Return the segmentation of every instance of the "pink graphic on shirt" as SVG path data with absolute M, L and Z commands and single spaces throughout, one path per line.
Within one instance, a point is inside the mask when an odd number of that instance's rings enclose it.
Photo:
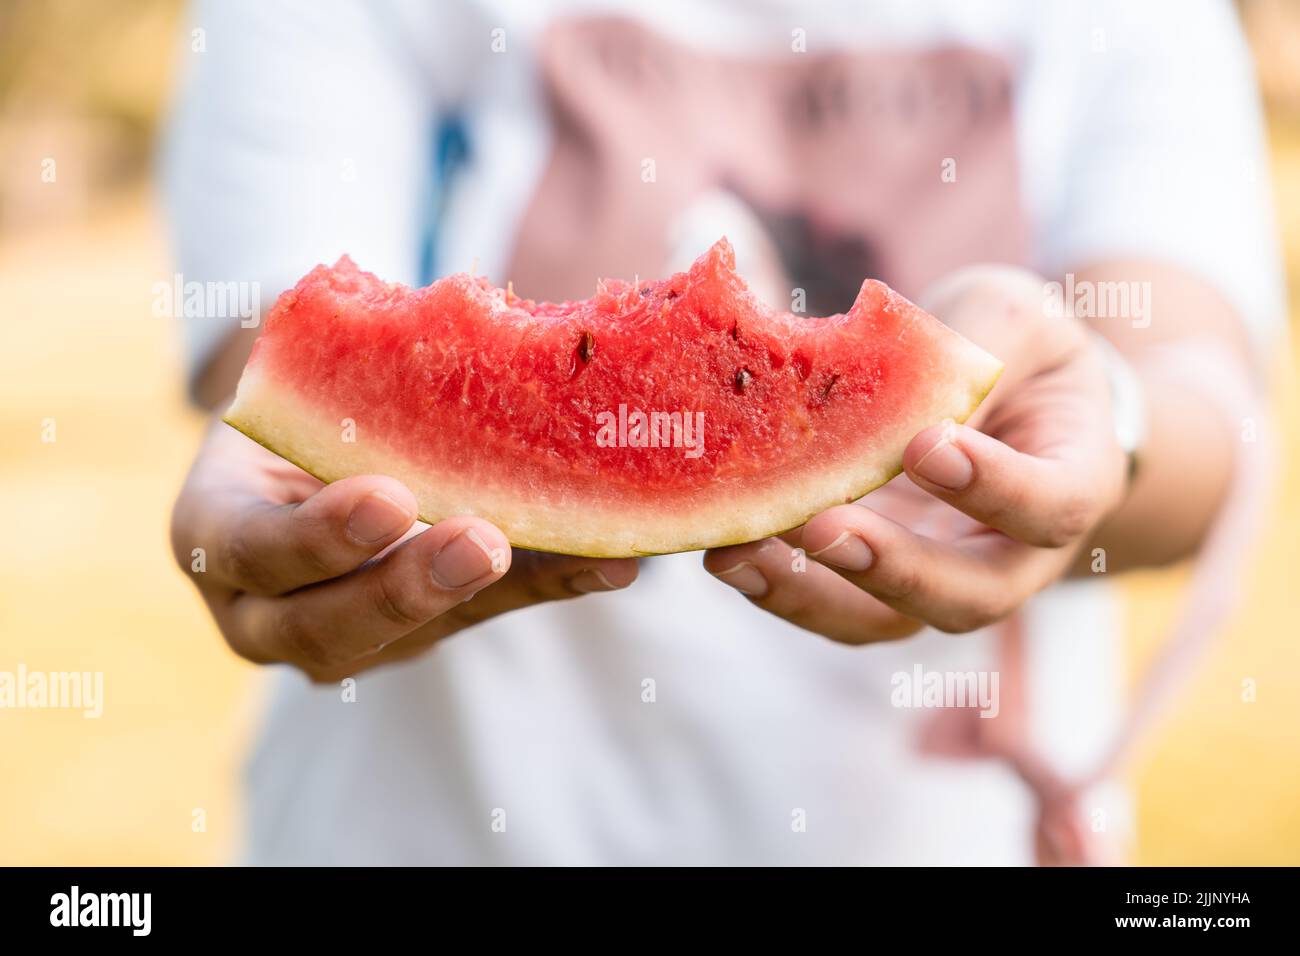
M 669 226 L 698 196 L 721 188 L 740 197 L 758 217 L 779 251 L 790 283 L 806 290 L 810 314 L 847 310 L 864 276 L 882 279 L 913 299 L 938 276 L 975 261 L 1026 262 L 1027 231 L 1020 198 L 1010 64 L 991 53 L 958 47 L 912 50 L 875 49 L 819 54 L 790 52 L 767 58 L 748 58 L 694 49 L 656 34 L 635 21 L 601 18 L 557 22 L 544 34 L 539 52 L 541 78 L 553 118 L 554 144 L 546 170 L 520 225 L 509 275 L 529 297 L 556 300 L 590 295 L 593 275 L 658 275 L 664 271 Z

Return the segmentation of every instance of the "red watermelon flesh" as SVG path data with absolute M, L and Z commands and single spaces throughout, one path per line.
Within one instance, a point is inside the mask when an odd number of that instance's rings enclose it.
M 962 421 L 976 408 L 1000 374 L 1001 364 L 881 283 L 867 280 L 849 313 L 818 318 L 773 311 L 753 297 L 735 272 L 733 251 L 724 238 L 684 272 L 656 282 L 603 281 L 587 301 L 552 304 L 522 299 L 467 274 L 452 275 L 420 290 L 383 282 L 342 257 L 331 269 L 320 265 L 276 301 L 250 358 L 225 421 L 325 482 L 367 472 L 395 476 L 415 492 L 425 522 L 468 513 L 491 520 L 519 547 L 607 558 L 691 550 L 753 540 L 788 530 L 827 507 L 858 498 L 900 472 L 903 449 L 918 430 L 948 418 Z

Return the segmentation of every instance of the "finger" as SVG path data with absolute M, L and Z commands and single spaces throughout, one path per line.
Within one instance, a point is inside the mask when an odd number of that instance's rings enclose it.
M 948 275 L 924 291 L 918 302 L 920 306 L 968 339 L 1001 359 L 1006 367 L 996 387 L 1005 392 L 1046 363 L 1051 364 L 1084 347 L 1086 338 L 1082 324 L 1053 317 L 1045 307 L 1045 284 L 1042 277 L 1020 267 L 992 264 L 966 267 Z
M 211 501 L 204 518 L 214 560 L 211 570 L 234 589 L 264 595 L 276 595 L 348 573 L 400 538 L 414 523 L 418 507 L 412 493 L 397 480 L 380 476 L 356 476 L 327 485 L 301 503 L 275 504 L 243 494 L 220 496 Z
M 971 517 L 1018 540 L 1038 547 L 1057 548 L 1076 542 L 1102 519 L 1109 501 L 1116 498 L 1122 475 L 1122 455 L 1109 436 L 1094 434 L 1092 427 L 1059 441 L 1045 441 L 1042 455 L 1025 453 L 978 431 L 949 421 L 922 431 L 910 442 L 904 454 L 904 470 L 919 487 Z
M 469 599 L 449 609 L 423 626 L 362 660 L 365 668 L 400 662 L 422 654 L 439 641 L 459 631 L 493 617 L 539 603 L 573 598 L 586 594 L 623 589 L 637 578 L 638 564 L 637 559 L 594 559 L 546 554 L 518 549 L 514 553 L 509 573 L 492 585 L 477 592 Z M 358 673 L 359 668 L 355 664 L 317 672 L 318 679 L 329 680 Z
M 638 576 L 638 559 L 599 559 L 551 554 L 520 549 L 515 551 L 510 572 L 490 589 L 476 595 L 473 600 L 456 609 L 448 621 L 439 623 L 439 627 L 460 628 L 507 612 L 539 603 L 570 599 L 581 595 L 619 590 L 630 586 Z
M 235 599 L 235 629 L 248 645 L 235 650 L 254 659 L 284 660 L 309 668 L 327 668 L 345 664 L 374 653 L 462 603 L 507 573 L 511 556 L 509 544 L 499 529 L 480 519 L 460 516 L 442 522 L 409 539 L 378 560 L 349 575 L 276 597 L 246 594 Z
M 830 568 L 898 612 L 948 632 L 962 633 L 984 627 L 1008 615 L 1031 595 L 1061 574 L 1069 561 L 1069 552 L 1034 548 L 992 531 L 982 531 L 949 544 L 922 536 L 861 505 L 843 505 L 824 512 L 807 522 L 802 538 L 809 557 Z
M 825 566 L 811 560 L 780 538 L 767 540 L 705 552 L 704 567 L 713 575 L 744 595 L 755 605 L 798 626 L 842 643 L 860 644 L 903 637 L 916 632 L 922 625 L 892 609 Z

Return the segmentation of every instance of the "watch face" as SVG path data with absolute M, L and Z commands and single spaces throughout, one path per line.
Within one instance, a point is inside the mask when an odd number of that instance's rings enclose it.
M 1132 367 L 1112 343 L 1098 334 L 1095 338 L 1105 362 L 1110 389 L 1113 426 L 1117 444 L 1130 458 L 1130 474 L 1135 470 L 1138 453 L 1145 440 L 1147 423 L 1145 402 L 1141 382 Z

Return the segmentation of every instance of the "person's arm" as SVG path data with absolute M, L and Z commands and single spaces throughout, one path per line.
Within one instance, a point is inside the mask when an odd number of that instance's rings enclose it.
M 1157 2 L 1088 11 L 1103 32 L 1104 50 L 1083 53 L 1073 67 L 1073 122 L 1066 141 L 1066 164 L 1054 171 L 1069 188 L 1044 232 L 1050 278 L 1060 280 L 1069 272 L 1076 288 L 1125 288 L 1150 292 L 1145 313 L 1085 315 L 1092 328 L 1115 344 L 1136 372 L 1147 400 L 1148 427 L 1135 484 L 1121 509 L 1100 527 L 1091 546 L 1105 548 L 1107 570 L 1163 563 L 1189 555 L 1203 539 L 1223 497 L 1242 446 L 1245 423 L 1234 420 L 1225 399 L 1241 386 L 1262 389 L 1270 345 L 1285 335 L 1277 238 L 1271 214 L 1267 152 L 1252 63 L 1231 4 L 1223 0 L 1195 3 Z M 1213 378 L 1197 370 L 1195 350 L 1211 353 Z
M 415 282 L 430 190 L 433 115 L 452 85 L 469 75 L 454 54 L 486 47 L 460 38 L 459 7 L 388 3 L 200 2 L 192 18 L 204 49 L 193 51 L 167 149 L 166 193 L 184 282 L 257 282 L 264 307 L 312 267 L 347 252 L 363 267 L 391 281 Z M 484 619 L 532 604 L 627 586 L 638 573 L 635 560 L 603 561 L 513 552 L 501 531 L 478 517 L 456 517 L 426 528 L 417 522 L 415 497 L 401 483 L 380 475 L 356 476 L 326 486 L 222 423 L 213 423 L 173 509 L 171 540 L 177 562 L 199 589 L 227 643 L 254 663 L 290 663 L 317 681 L 331 681 L 423 653 L 436 643 Z M 258 329 L 241 327 L 238 317 L 194 316 L 186 321 L 193 394 L 205 406 L 221 405 L 229 398 Z M 440 23 L 405 29 L 395 17 L 440 16 Z M 428 36 L 443 52 L 414 49 L 406 41 Z
M 232 332 L 213 345 L 212 350 L 195 368 L 190 386 L 192 401 L 203 409 L 219 411 L 229 404 L 254 342 L 255 336 Z
M 1101 283 L 1147 283 L 1154 312 L 1150 325 L 1130 321 L 1098 320 L 1091 326 L 1115 345 L 1134 372 L 1141 386 L 1147 428 L 1134 479 L 1122 505 L 1097 528 L 1075 567 L 1079 574 L 1091 573 L 1093 548 L 1104 549 L 1107 572 L 1168 563 L 1189 556 L 1204 538 L 1224 498 L 1240 446 L 1245 423 L 1231 421 L 1221 400 L 1215 398 L 1216 383 L 1168 375 L 1171 349 L 1193 342 L 1195 348 L 1212 350 L 1218 371 L 1230 382 L 1258 378 L 1258 365 L 1242 320 L 1215 289 L 1186 271 L 1159 262 L 1114 261 L 1091 266 L 1076 273 L 1076 281 L 1105 289 Z
M 201 0 L 192 8 L 178 63 L 179 91 L 162 154 L 163 196 L 171 227 L 176 267 L 184 282 L 240 283 L 257 290 L 263 317 L 278 295 L 319 263 L 329 264 L 347 252 L 361 267 L 394 281 L 414 282 L 419 279 L 421 240 L 432 192 L 431 141 L 436 114 L 447 105 L 442 75 L 463 69 L 456 61 L 437 73 L 429 73 L 423 52 L 396 18 L 410 5 L 345 1 L 325 5 L 291 0 L 269 4 L 246 0 Z M 210 408 L 227 399 L 260 324 L 229 315 L 188 315 L 181 319 L 192 395 Z
M 1090 6 L 1070 36 L 1101 35 L 1102 49 L 1054 46 L 1062 31 L 1040 38 L 1056 76 L 1054 96 L 1036 98 L 1066 120 L 1064 150 L 1030 151 L 1028 182 L 1050 181 L 1054 198 L 1036 232 L 1040 265 L 1058 281 L 1073 268 L 1072 284 L 1132 279 L 1151 288 L 1150 313 L 1105 314 L 1090 321 L 1132 364 L 1146 399 L 1147 435 L 1136 480 L 1130 486 L 1113 427 L 1105 360 L 1079 318 L 1044 319 L 1045 278 L 1002 268 L 969 269 L 943 284 L 924 306 L 1008 363 L 1003 378 L 972 424 L 929 427 L 916 436 L 903 457 L 908 479 L 876 490 L 861 504 L 829 509 L 789 536 L 707 554 L 704 566 L 764 609 L 839 641 L 862 643 L 904 636 L 926 625 L 963 632 L 997 621 L 1056 580 L 1089 567 L 1090 547 L 1105 547 L 1107 571 L 1175 560 L 1197 548 L 1218 512 L 1241 447 L 1226 404 L 1217 400 L 1216 385 L 1170 369 L 1168 346 L 1211 348 L 1224 379 L 1259 381 L 1257 355 L 1280 328 L 1279 271 L 1267 195 L 1267 168 L 1250 63 L 1229 3 L 1154 3 Z M 795 560 L 800 546 L 813 561 Z
M 255 663 L 289 663 L 320 683 L 335 680 L 422 654 L 444 639 L 489 618 L 539 603 L 628 586 L 638 574 L 635 559 L 599 560 L 513 551 L 500 529 L 472 515 L 452 518 L 426 528 L 417 522 L 417 502 L 402 483 L 380 475 L 353 476 L 326 486 L 219 421 L 210 429 L 174 506 L 170 537 L 177 562 L 197 586 L 225 640 L 237 654 Z
M 1128 483 L 1128 462 L 1116 440 L 1105 359 L 1087 326 L 1074 315 L 1057 316 L 1044 309 L 1044 278 L 1006 267 L 971 267 L 942 282 L 922 304 L 950 325 L 1006 362 L 1004 375 L 971 423 L 938 425 L 920 431 L 904 452 L 905 477 L 853 504 L 831 508 L 788 536 L 708 552 L 704 567 L 763 609 L 838 641 L 857 644 L 907 636 L 927 625 L 962 633 L 991 624 L 1019 608 L 1032 595 L 1087 563 L 1090 547 L 1107 547 L 1107 571 L 1177 559 L 1198 546 L 1222 501 L 1236 452 L 1225 409 L 1194 383 L 1163 375 L 1152 358 L 1163 346 L 1197 339 L 1220 354 L 1223 367 L 1244 365 L 1239 322 L 1222 302 L 1194 278 L 1167 267 L 1119 262 L 1075 278 L 1143 274 L 1180 310 L 1156 333 L 1135 343 L 1115 335 L 1145 386 L 1149 432 L 1137 481 Z M 812 561 L 798 561 L 797 547 Z

